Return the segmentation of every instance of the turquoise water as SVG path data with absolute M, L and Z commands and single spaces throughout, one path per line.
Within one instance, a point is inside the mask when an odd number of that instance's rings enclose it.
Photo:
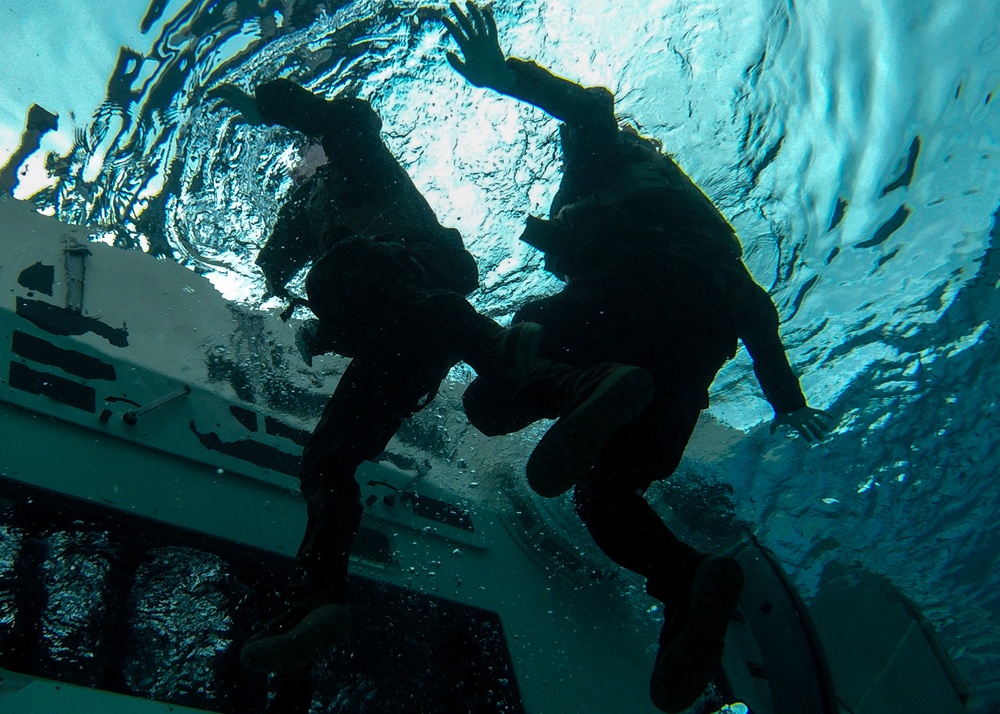
M 661 141 L 738 227 L 751 271 L 771 290 L 783 319 L 783 336 L 811 404 L 833 411 L 841 421 L 833 439 L 818 448 L 766 436 L 770 412 L 750 374 L 745 353 L 725 368 L 714 387 L 712 416 L 749 436 L 717 463 L 698 467 L 735 487 L 738 514 L 753 523 L 808 597 L 829 560 L 858 561 L 887 576 L 926 611 L 974 693 L 973 712 L 1000 703 L 1000 599 L 997 404 L 1000 165 L 1000 5 L 994 0 L 943 3 L 865 0 L 846 5 L 835 0 L 581 3 L 527 1 L 495 5 L 505 48 L 585 83 L 609 86 L 618 96 L 620 113 Z M 34 101 L 61 115 L 62 126 L 29 161 L 18 193 L 68 221 L 98 226 L 108 242 L 165 255 L 207 274 L 227 297 L 257 306 L 263 283 L 251 263 L 300 167 L 301 140 L 285 131 L 249 131 L 204 93 L 223 80 L 248 87 L 281 73 L 326 94 L 349 90 L 369 98 L 384 118 L 387 140 L 446 225 L 459 227 L 479 261 L 483 284 L 476 306 L 502 318 L 528 298 L 557 288 L 540 273 L 537 255 L 516 241 L 525 212 L 544 214 L 559 176 L 555 124 L 537 112 L 468 87 L 443 62 L 443 28 L 415 11 L 414 3 L 303 4 L 270 2 L 73 3 L 0 2 L 0 34 L 9 60 L 0 73 L 0 164 L 16 145 L 27 107 Z M 133 50 L 115 72 L 121 47 Z

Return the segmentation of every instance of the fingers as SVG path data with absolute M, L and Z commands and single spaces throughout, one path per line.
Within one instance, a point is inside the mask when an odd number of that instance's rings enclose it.
M 464 54 L 468 54 L 468 38 L 462 30 L 447 18 L 441 18 L 449 34 L 450 34 Z
M 806 407 L 795 412 L 777 415 L 770 425 L 770 431 L 773 435 L 781 425 L 786 423 L 790 426 L 809 444 L 822 441 L 827 437 L 834 424 L 832 416 L 827 412 Z
M 817 414 L 813 418 L 808 420 L 804 425 L 811 435 L 814 441 L 821 441 L 825 439 L 828 433 L 830 428 L 827 420 L 821 417 Z
M 206 98 L 213 99 L 215 98 L 226 99 L 230 98 L 239 92 L 235 86 L 228 83 L 222 83 L 211 88 L 205 94 Z
M 810 421 L 812 429 L 818 435 L 818 439 L 823 440 L 835 425 L 836 421 L 830 413 L 820 410 L 815 410 Z
M 466 39 L 474 36 L 474 28 L 467 15 L 463 13 L 456 2 L 450 2 L 450 9 L 455 18 L 456 21 L 464 33 Z M 472 4 L 467 2 L 467 6 Z
M 447 52 L 445 57 L 454 70 L 464 77 L 468 80 L 468 77 L 465 64 L 454 52 Z
M 487 34 L 490 39 L 494 40 L 498 40 L 498 33 L 496 21 L 490 8 L 485 8 L 484 13 L 487 29 Z
M 481 38 L 495 39 L 498 34 L 494 18 L 490 9 L 481 10 L 474 2 L 466 1 L 466 12 L 463 12 L 456 2 L 450 2 L 450 9 L 455 19 L 455 22 L 442 18 L 450 33 L 460 42 L 467 42 Z
M 817 409 L 810 409 L 809 414 L 810 418 L 816 421 L 821 422 L 825 422 L 831 420 L 832 416 L 827 412 Z
M 805 439 L 807 443 L 811 443 L 815 440 L 808 427 L 806 424 L 797 424 L 793 426 L 800 436 Z
M 470 1 L 466 1 L 466 7 L 473 21 L 476 35 L 479 36 L 489 36 L 486 20 L 485 19 L 483 13 L 477 5 Z
M 220 102 L 219 106 L 231 109 L 242 115 L 250 123 L 255 123 L 251 120 L 257 113 L 257 107 L 255 98 L 234 85 L 226 83 L 212 88 L 207 91 L 205 96 L 207 100 Z

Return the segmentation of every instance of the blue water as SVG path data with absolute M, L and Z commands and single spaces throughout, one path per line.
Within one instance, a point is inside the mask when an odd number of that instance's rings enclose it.
M 748 436 L 702 469 L 735 487 L 739 514 L 753 523 L 808 597 L 829 560 L 857 561 L 887 576 L 926 611 L 974 694 L 970 711 L 987 712 L 1000 702 L 1000 512 L 998 418 L 1000 139 L 1000 2 L 925 0 L 715 0 L 631 0 L 612 4 L 522 0 L 495 5 L 505 49 L 585 83 L 606 85 L 617 94 L 620 113 L 654 136 L 703 187 L 740 231 L 748 266 L 771 292 L 783 318 L 782 332 L 811 404 L 836 413 L 840 425 L 830 442 L 814 447 L 766 434 L 770 415 L 742 354 L 722 371 L 713 390 L 712 417 Z M 143 3 L 0 2 L 0 35 L 8 62 L 0 72 L 0 163 L 15 148 L 26 108 L 34 101 L 61 115 L 62 127 L 44 145 L 58 160 L 32 156 L 18 193 L 66 220 L 98 226 L 108 242 L 169 256 L 208 275 L 228 298 L 258 305 L 262 281 L 251 262 L 300 166 L 301 140 L 284 130 L 248 130 L 204 96 L 222 80 L 248 87 L 281 73 L 326 94 L 353 90 L 371 100 L 385 120 L 386 139 L 446 225 L 460 227 L 484 277 L 476 306 L 502 318 L 525 300 L 558 287 L 541 273 L 537 254 L 516 240 L 526 212 L 544 214 L 560 174 L 554 123 L 538 111 L 466 86 L 443 62 L 443 31 L 402 1 L 396 10 L 361 0 L 336 9 L 276 2 L 165 2 L 156 14 Z M 114 66 L 122 45 L 136 52 L 116 76 Z

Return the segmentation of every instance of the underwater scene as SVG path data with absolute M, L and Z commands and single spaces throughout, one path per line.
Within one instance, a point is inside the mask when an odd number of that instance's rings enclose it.
M 0 0 L 0 297 L 0 433 L 0 711 L 414 712 L 822 714 L 993 713 L 1000 705 L 1000 59 L 998 1 L 804 0 L 501 0 L 475 5 L 382 0 L 119 0 L 112 2 Z M 460 350 L 433 364 L 447 329 L 380 312 L 383 297 L 409 305 L 408 283 L 365 263 L 330 280 L 360 286 L 337 303 L 360 325 L 406 344 L 372 372 L 360 374 L 370 343 L 325 333 L 313 267 L 356 234 L 397 235 L 420 282 L 437 280 L 412 238 L 426 222 L 473 257 L 479 278 L 456 292 L 509 343 L 532 338 L 518 326 L 583 278 L 555 247 L 564 225 L 612 246 L 620 228 L 592 207 L 625 200 L 611 188 L 573 196 L 574 130 L 600 125 L 589 107 L 612 106 L 623 138 L 668 155 L 705 221 L 688 225 L 668 212 L 662 223 L 712 241 L 718 213 L 740 239 L 733 258 L 774 302 L 790 375 L 776 378 L 752 335 L 707 374 L 708 402 L 685 406 L 700 372 L 668 399 L 663 451 L 636 463 L 662 466 L 624 489 L 690 547 L 727 555 L 674 569 L 693 605 L 678 606 L 608 543 L 634 510 L 614 511 L 604 490 L 538 482 L 590 447 L 590 431 L 544 463 L 545 438 L 597 400 L 585 428 L 627 427 L 647 403 L 639 367 L 575 376 L 573 399 L 494 432 L 477 421 L 467 392 L 494 364 Z M 288 671 L 253 665 L 245 647 L 296 595 L 301 568 L 331 562 L 308 549 L 322 524 L 353 522 L 342 561 L 350 557 L 350 616 L 340 582 L 325 583 L 307 609 L 327 648 Z M 645 262 L 642 277 L 611 290 L 655 341 L 700 343 L 712 296 L 683 301 L 688 322 L 663 317 L 644 285 L 675 291 L 696 273 L 728 286 L 699 256 L 676 265 Z M 289 208 L 347 182 L 334 154 L 362 153 L 375 135 L 388 186 L 415 203 L 320 208 L 289 229 Z M 356 511 L 319 501 L 304 476 L 322 429 L 367 422 L 344 449 L 358 455 Z M 723 561 L 742 571 L 711 657 L 684 639 L 698 624 L 698 597 L 731 585 Z M 388 377 L 392 369 L 434 372 L 402 423 L 384 428 L 377 415 L 411 384 Z M 525 88 L 539 67 L 574 83 L 544 97 Z M 333 141 L 326 105 L 369 128 Z M 595 355 L 632 328 L 607 319 L 594 332 Z M 477 67 L 477 39 L 524 63 Z M 336 387 L 364 417 L 337 420 Z M 382 168 L 363 168 L 359 186 L 380 186 Z M 633 172 L 620 181 L 647 188 L 651 173 Z M 299 628 L 274 645 L 298 648 Z M 630 402 L 616 416 L 609 389 Z

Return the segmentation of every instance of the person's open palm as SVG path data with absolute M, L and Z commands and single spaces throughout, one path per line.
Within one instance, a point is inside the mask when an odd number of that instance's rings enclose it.
M 828 434 L 834 425 L 832 416 L 824 411 L 806 406 L 795 411 L 777 415 L 773 421 L 770 430 L 773 435 L 780 425 L 788 425 L 801 435 L 807 442 L 812 443 L 822 441 Z
M 222 105 L 229 107 L 241 115 L 243 121 L 252 126 L 261 125 L 265 123 L 259 111 L 255 97 L 236 86 L 228 83 L 222 83 L 206 91 L 206 99 L 213 100 L 219 100 Z
M 495 19 L 489 9 L 481 10 L 474 2 L 466 2 L 466 12 L 462 12 L 457 3 L 451 2 L 450 8 L 455 20 L 453 21 L 446 17 L 442 18 L 449 33 L 458 45 L 463 57 L 449 51 L 447 58 L 452 67 L 468 81 L 477 87 L 487 87 L 502 91 L 513 83 L 513 75 L 506 65 L 504 54 L 500 47 Z

